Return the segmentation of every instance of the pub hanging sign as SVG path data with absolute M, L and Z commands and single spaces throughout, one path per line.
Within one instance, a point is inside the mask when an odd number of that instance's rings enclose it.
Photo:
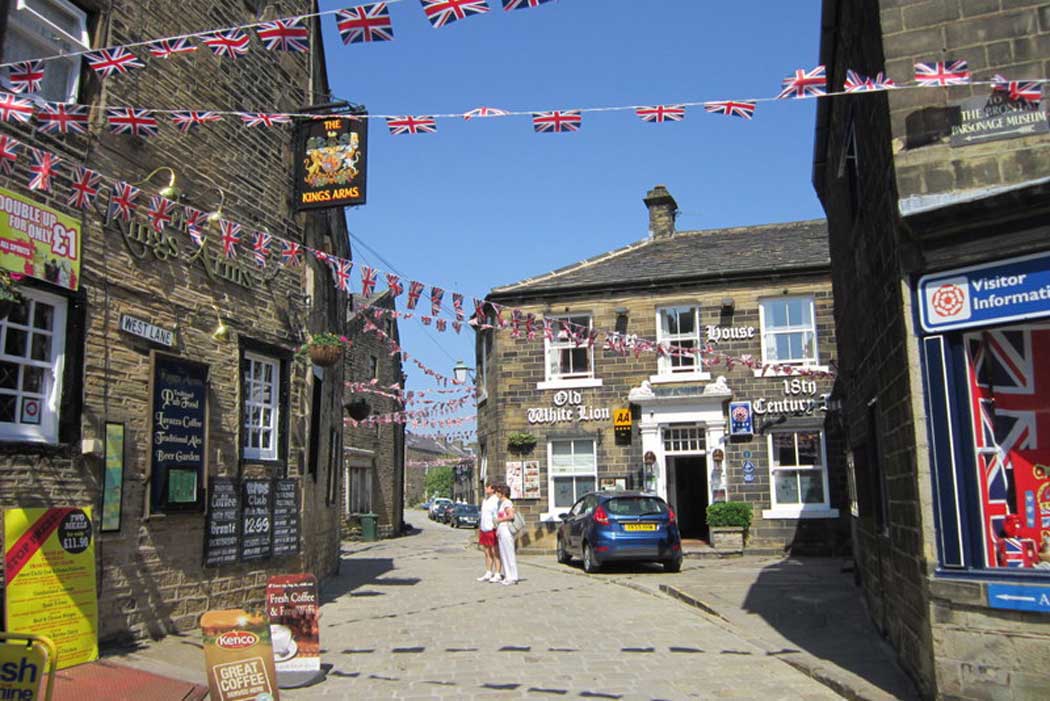
M 366 200 L 367 122 L 364 111 L 339 117 L 321 118 L 300 121 L 297 127 L 295 161 L 295 198 L 297 210 L 303 210 L 362 205 Z

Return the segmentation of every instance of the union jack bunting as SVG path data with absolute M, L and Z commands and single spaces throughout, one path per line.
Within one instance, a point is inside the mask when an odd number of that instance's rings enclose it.
M 966 60 L 952 60 L 950 61 L 927 63 L 921 62 L 915 64 L 915 81 L 922 86 L 945 86 L 966 84 L 970 82 L 971 76 Z
M 202 43 L 209 47 L 216 56 L 224 57 L 235 60 L 240 56 L 247 54 L 250 41 L 249 36 L 239 29 L 235 28 L 224 32 L 217 32 L 201 37 Z
M 463 303 L 464 299 L 462 294 L 453 292 L 452 295 L 452 301 L 455 314 L 457 320 L 462 322 L 465 318 L 465 315 L 463 307 Z
M 81 166 L 74 166 L 71 187 L 71 192 L 67 199 L 67 205 L 80 209 L 87 209 L 97 195 L 101 178 L 100 174 Z
M 438 316 L 441 312 L 444 290 L 437 287 L 432 287 L 431 292 L 431 314 L 434 316 Z
M 393 40 L 394 33 L 388 7 L 384 1 L 372 4 L 341 10 L 337 14 L 337 27 L 344 44 L 358 43 Z
M 462 20 L 471 15 L 487 13 L 489 8 L 485 0 L 420 0 L 422 6 L 427 18 L 434 28 L 439 28 L 456 21 Z
M 459 321 L 453 321 L 451 325 L 456 333 L 459 334 L 461 333 L 463 327 L 463 323 Z
M 750 120 L 756 108 L 756 103 L 752 101 L 713 101 L 704 103 L 704 108 L 706 112 L 711 113 L 722 114 L 726 116 L 734 116 Z
M 175 39 L 164 39 L 147 44 L 147 49 L 151 56 L 158 58 L 169 58 L 174 55 L 184 53 L 189 53 L 197 51 L 199 47 L 191 43 L 187 37 Z
M 646 122 L 657 123 L 662 123 L 666 121 L 682 121 L 685 117 L 685 108 L 680 105 L 658 105 L 660 106 L 640 107 L 635 110 L 637 116 Z
M 266 49 L 290 52 L 308 52 L 309 29 L 302 25 L 302 18 L 293 18 L 264 23 L 256 30 L 259 37 Z
M 420 319 L 424 326 L 430 326 L 433 321 L 433 317 L 429 316 L 421 315 Z
M 125 222 L 130 222 L 133 213 L 137 206 L 136 202 L 141 190 L 124 181 L 114 183 L 111 193 L 110 203 L 108 209 L 108 218 L 116 217 Z
M 42 81 L 44 77 L 44 68 L 43 61 L 24 61 L 8 67 L 8 80 L 12 91 L 16 93 L 36 93 L 40 91 Z
M 377 280 L 377 271 L 369 266 L 361 265 L 361 294 L 366 297 L 370 297 L 374 292 Z
M 158 233 L 162 232 L 165 226 L 172 223 L 175 207 L 175 203 L 168 199 L 159 195 L 152 195 L 146 212 L 151 228 Z
M 552 1 L 553 0 L 503 0 L 503 7 L 505 11 L 510 11 L 518 9 L 533 8 Z
M 338 290 L 351 294 L 350 282 L 353 263 L 352 261 L 337 258 L 333 267 L 333 272 L 336 279 L 334 284 Z
M 78 105 L 68 105 L 61 103 L 48 103 L 43 105 L 41 109 L 36 115 L 36 120 L 40 124 L 39 128 L 40 132 L 55 134 L 81 134 L 86 132 L 88 120 L 87 106 Z
M 108 78 L 117 73 L 121 74 L 128 73 L 131 68 L 145 68 L 144 64 L 133 54 L 121 47 L 117 47 L 84 54 L 84 58 L 87 60 L 89 67 L 104 78 Z
M 499 117 L 511 114 L 508 111 L 496 108 L 482 106 L 471 110 L 464 114 L 463 118 L 468 121 L 473 118 Z
M 581 125 L 582 117 L 579 110 L 567 110 L 565 111 L 557 111 L 533 113 L 533 123 L 535 132 L 543 133 L 576 132 Z
M 436 133 L 437 129 L 436 120 L 429 116 L 397 116 L 399 117 L 387 118 L 387 125 L 392 135 L 407 134 L 432 133 Z
M 996 74 L 993 79 L 993 87 L 995 91 L 1008 94 L 1008 99 L 1012 101 L 1039 102 L 1042 98 L 1042 87 L 1040 83 L 1034 82 L 1008 81 L 1003 76 Z
M 111 133 L 118 134 L 129 134 L 134 136 L 147 137 L 157 136 L 159 127 L 156 117 L 152 116 L 152 111 L 135 109 L 130 107 L 107 108 L 107 119 Z
M 241 224 L 225 220 L 220 220 L 221 241 L 225 257 L 234 259 L 237 255 L 236 247 L 240 242 Z
M 206 238 L 200 226 L 194 225 L 187 225 L 187 232 L 195 245 L 199 248 L 206 244 Z
M 555 339 L 553 324 L 551 319 L 545 318 L 543 320 L 543 331 L 545 340 L 552 343 Z
M 886 78 L 881 71 L 873 78 L 862 75 L 848 68 L 846 78 L 844 82 L 844 91 L 848 93 L 865 92 L 895 88 L 896 84 L 892 79 Z
M 783 79 L 783 90 L 777 95 L 777 99 L 794 98 L 798 99 L 809 97 L 821 96 L 826 94 L 826 74 L 824 65 L 819 65 L 809 71 L 801 69 L 796 69 L 794 74 Z
M 188 231 L 191 228 L 202 229 L 205 225 L 207 221 L 207 213 L 201 210 L 185 205 L 183 207 L 183 224 Z
M 403 285 L 400 280 L 399 276 L 387 272 L 386 276 L 387 286 L 391 293 L 392 297 L 396 298 L 402 294 L 403 290 Z
M 4 93 L 0 92 L 0 120 L 7 122 L 11 122 L 28 123 L 34 111 L 32 103 L 11 93 Z
M 21 143 L 15 139 L 5 134 L 0 134 L 0 173 L 7 175 L 12 175 L 14 163 L 17 161 L 19 148 L 21 147 Z
M 447 328 L 447 321 L 442 318 L 437 318 L 435 321 L 436 330 L 440 332 L 445 332 Z
M 222 117 L 220 115 L 210 111 L 182 111 L 172 113 L 171 118 L 174 125 L 184 134 L 189 132 L 193 128 L 211 122 L 216 122 L 221 121 Z
M 266 232 L 258 231 L 253 234 L 253 255 L 255 263 L 259 267 L 265 267 L 267 259 L 270 253 L 270 249 L 272 242 L 272 235 Z
M 300 265 L 303 259 L 302 254 L 302 250 L 300 246 L 297 242 L 284 240 L 281 254 L 282 264 L 291 267 L 296 267 Z
M 326 264 L 330 262 L 331 258 L 328 254 L 323 251 L 318 250 L 314 249 L 310 249 L 314 256 L 316 260 L 322 263 Z
M 411 310 L 415 308 L 424 289 L 424 285 L 422 283 L 414 281 L 410 281 L 408 295 L 407 308 Z
M 283 124 L 291 122 L 291 118 L 285 114 L 245 113 L 240 113 L 240 116 L 245 125 L 249 127 L 255 127 L 259 126 L 272 127 L 276 124 Z
M 50 192 L 51 186 L 51 179 L 54 175 L 57 165 L 61 160 L 53 154 L 45 150 L 30 148 L 32 161 L 29 170 L 33 177 L 28 184 L 29 189 Z

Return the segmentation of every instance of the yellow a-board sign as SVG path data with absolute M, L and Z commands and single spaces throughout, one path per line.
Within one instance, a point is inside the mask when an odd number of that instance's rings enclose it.
M 57 656 L 54 645 L 48 638 L 34 635 L 0 632 L 0 699 L 7 701 L 50 701 L 52 697 L 55 674 L 57 666 Z M 45 667 L 47 668 L 45 693 L 41 694 L 41 690 L 45 677 Z

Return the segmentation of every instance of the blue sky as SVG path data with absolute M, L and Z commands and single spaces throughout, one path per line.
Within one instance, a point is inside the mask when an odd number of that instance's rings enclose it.
M 370 123 L 367 205 L 346 211 L 356 260 L 470 296 L 480 296 L 495 286 L 530 277 L 647 236 L 647 215 L 641 198 L 655 183 L 665 184 L 679 203 L 679 229 L 699 229 L 815 218 L 824 215 L 810 185 L 815 100 L 760 103 L 753 121 L 708 114 L 696 106 L 681 123 L 644 124 L 630 111 L 586 114 L 577 134 L 536 134 L 527 116 L 483 120 L 439 119 L 437 134 L 391 136 L 381 119 Z M 373 114 L 461 113 L 482 105 L 521 111 L 655 104 L 775 96 L 785 75 L 818 64 L 820 3 L 815 0 L 776 3 L 760 0 L 726 3 L 697 0 L 561 0 L 532 9 L 504 13 L 500 0 L 489 0 L 491 11 L 439 29 L 430 27 L 417 0 L 391 4 L 395 41 L 343 46 L 331 15 L 323 20 L 330 81 L 337 96 L 365 105 Z M 412 321 L 400 323 L 404 348 L 437 371 L 448 371 L 456 357 L 473 364 L 472 334 L 439 334 Z M 409 365 L 409 388 L 428 388 L 434 383 Z M 322 11 L 356 4 L 321 0 Z

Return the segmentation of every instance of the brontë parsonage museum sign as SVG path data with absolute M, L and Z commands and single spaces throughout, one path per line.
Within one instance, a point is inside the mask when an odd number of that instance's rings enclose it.
M 295 163 L 295 207 L 300 210 L 361 205 L 366 201 L 367 121 L 362 112 L 359 116 L 350 115 L 325 119 L 303 120 L 297 125 Z

